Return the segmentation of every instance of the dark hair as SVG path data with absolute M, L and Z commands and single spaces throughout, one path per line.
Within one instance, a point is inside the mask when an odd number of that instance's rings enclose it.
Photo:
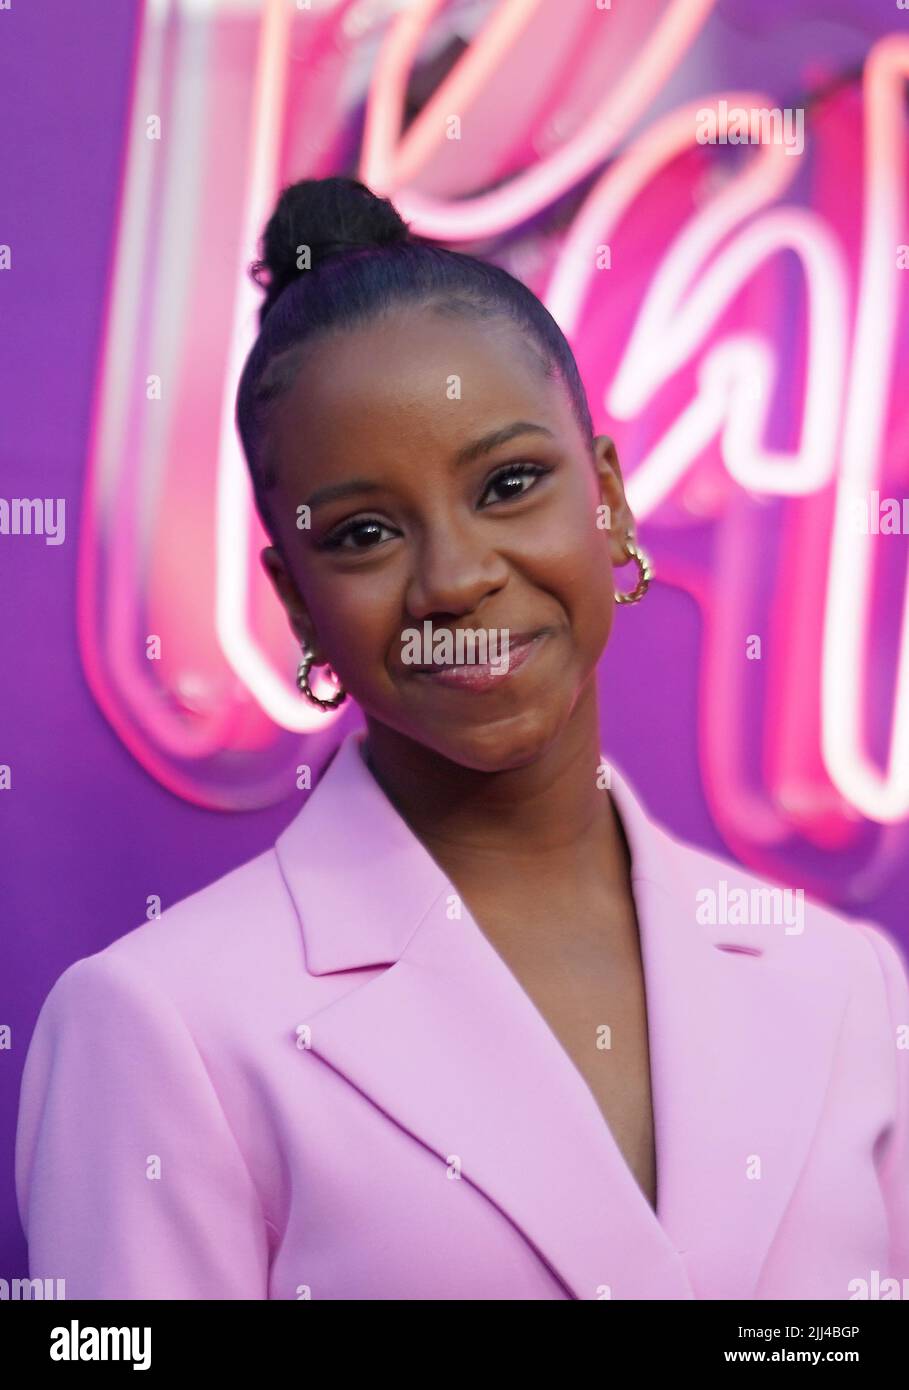
M 277 480 L 274 465 L 264 445 L 269 405 L 290 387 L 301 365 L 305 348 L 316 335 L 360 325 L 405 302 L 424 304 L 437 312 L 480 317 L 506 316 L 521 328 L 529 345 L 538 347 L 544 376 L 560 375 L 569 391 L 576 420 L 593 455 L 593 427 L 587 398 L 572 350 L 555 320 L 535 294 L 503 268 L 414 235 L 389 200 L 378 196 L 354 178 L 337 176 L 302 180 L 284 188 L 262 236 L 262 256 L 249 267 L 253 280 L 267 290 L 259 312 L 259 333 L 244 365 L 237 392 L 236 423 L 252 479 L 257 510 L 275 539 L 267 495 Z M 309 267 L 299 264 L 308 251 Z

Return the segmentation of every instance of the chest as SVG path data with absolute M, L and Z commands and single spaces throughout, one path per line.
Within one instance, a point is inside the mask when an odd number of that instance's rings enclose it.
M 495 949 L 539 1012 L 588 1087 L 628 1167 L 651 1206 L 656 1208 L 657 1178 L 645 984 L 635 928 L 618 954 L 605 948 L 601 936 L 584 929 L 576 931 L 508 933 L 494 940 Z

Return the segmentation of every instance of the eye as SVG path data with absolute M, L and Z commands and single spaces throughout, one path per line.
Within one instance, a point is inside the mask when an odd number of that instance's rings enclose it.
M 347 537 L 361 535 L 365 532 L 371 533 L 374 539 L 376 532 L 391 529 L 377 519 L 368 517 L 354 520 L 344 524 L 325 538 L 322 542 L 320 548 L 329 550 L 344 549 L 363 551 L 376 547 L 372 543 L 347 545 L 343 544 Z
M 534 480 L 540 476 L 549 473 L 551 469 L 538 464 L 528 463 L 515 463 L 505 467 L 493 476 L 487 485 L 487 491 L 492 488 L 513 481 L 523 484 L 526 479 Z M 497 500 L 503 501 L 515 500 L 529 491 L 536 485 L 534 481 L 530 481 L 530 486 L 511 489 L 507 495 Z
M 381 532 L 393 530 L 376 518 L 365 517 L 352 520 L 343 524 L 327 535 L 320 545 L 319 549 L 334 550 L 345 549 L 361 553 L 382 544 Z M 513 482 L 520 484 L 519 488 L 510 489 L 507 495 L 496 500 L 506 502 L 517 499 L 533 487 L 537 478 L 552 471 L 550 467 L 531 463 L 513 463 L 505 466 L 492 476 L 488 482 L 483 497 L 491 489 Z M 349 537 L 355 538 L 352 545 L 344 544 Z M 524 481 L 529 481 L 529 486 L 523 487 Z M 358 538 L 365 543 L 358 543 Z

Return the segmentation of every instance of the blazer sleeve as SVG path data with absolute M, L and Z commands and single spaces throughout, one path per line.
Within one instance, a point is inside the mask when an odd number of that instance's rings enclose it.
M 888 1037 L 894 1061 L 892 1076 L 893 1094 L 893 1121 L 878 1158 L 879 1179 L 889 1217 L 891 1236 L 891 1278 L 909 1279 L 909 985 L 905 959 L 890 935 L 875 923 L 862 923 L 862 929 L 874 948 L 883 976 L 889 1027 Z
M 104 952 L 78 961 L 61 974 L 42 1006 L 26 1057 L 21 1084 L 15 1158 L 17 1203 L 29 1248 L 30 1278 L 64 1278 L 66 1299 L 267 1299 L 268 1233 L 260 1199 L 193 1037 L 172 1002 L 140 979 L 136 971 L 112 953 Z

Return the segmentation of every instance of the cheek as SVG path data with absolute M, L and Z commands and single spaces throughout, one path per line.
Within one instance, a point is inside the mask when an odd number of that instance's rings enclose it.
M 401 595 L 399 582 L 389 571 L 383 575 L 376 570 L 369 573 L 351 574 L 334 573 L 323 577 L 317 582 L 311 581 L 307 590 L 309 611 L 322 646 L 332 667 L 345 685 L 362 685 L 385 659 L 389 631 L 393 632 L 400 613 Z
M 583 507 L 575 509 L 558 530 L 558 544 L 553 547 L 551 573 L 553 587 L 569 618 L 576 649 L 582 654 L 584 667 L 593 666 L 599 659 L 610 637 L 615 616 L 614 581 L 610 551 L 610 532 L 597 526 L 594 505 L 585 498 Z
M 579 489 L 527 531 L 522 551 L 537 583 L 555 594 L 575 622 L 590 622 L 601 627 L 604 613 L 609 619 L 614 603 L 609 531 L 597 526 L 593 497 Z

